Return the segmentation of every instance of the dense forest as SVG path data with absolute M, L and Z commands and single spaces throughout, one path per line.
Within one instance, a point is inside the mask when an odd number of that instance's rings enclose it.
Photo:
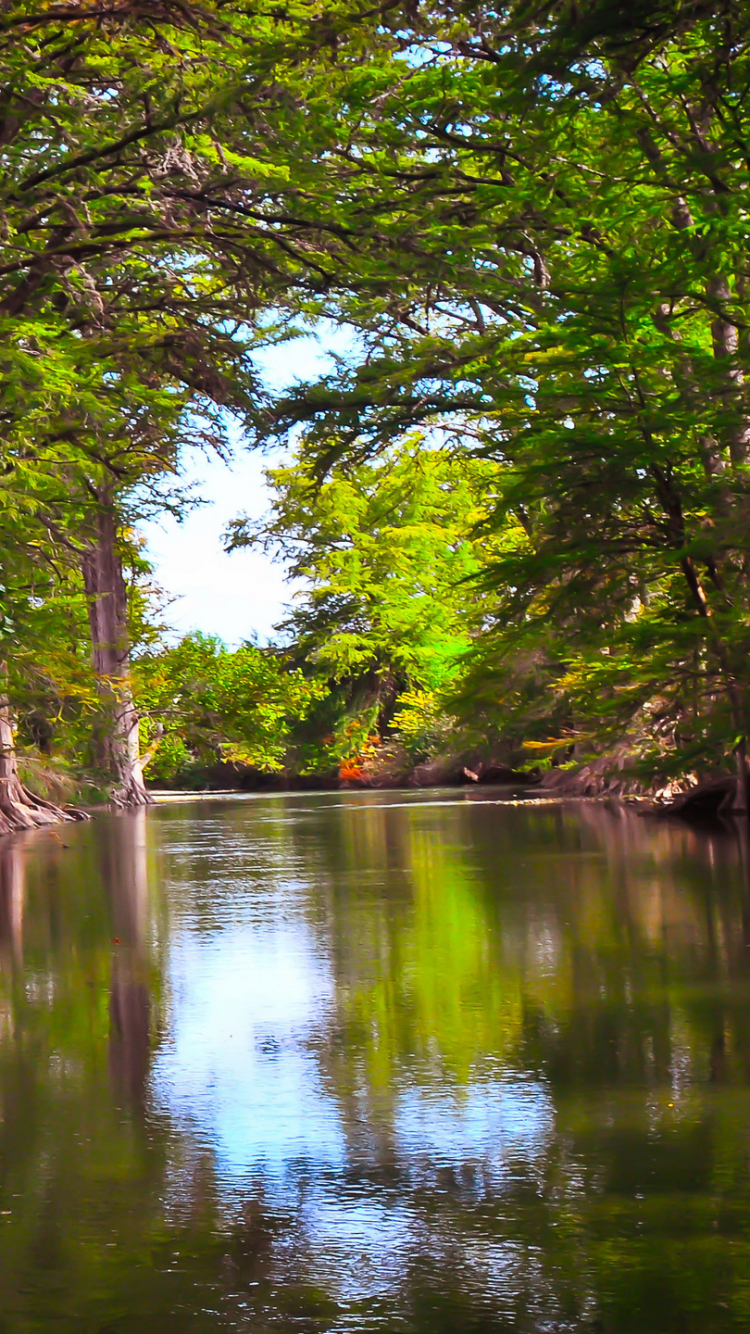
M 146 804 L 149 786 L 230 786 L 237 783 L 400 783 L 482 778 L 521 770 L 580 781 L 580 790 L 667 790 L 719 772 L 736 775 L 736 808 L 746 807 L 750 682 L 750 274 L 748 270 L 750 10 L 735 1 L 522 0 L 488 9 L 469 1 L 213 0 L 82 0 L 75 5 L 9 0 L 0 18 L 0 368 L 2 579 L 0 821 L 3 831 L 73 817 L 75 803 Z M 225 537 L 228 549 L 257 544 L 281 558 L 302 587 L 270 647 L 249 641 L 234 651 L 206 635 L 171 638 L 138 528 L 147 517 L 190 507 L 183 466 L 195 450 L 227 457 L 238 426 L 248 449 L 283 444 L 285 463 L 269 470 L 270 512 L 258 523 L 238 514 Z M 346 329 L 348 352 L 317 380 L 274 394 L 259 371 L 263 350 L 332 324 Z

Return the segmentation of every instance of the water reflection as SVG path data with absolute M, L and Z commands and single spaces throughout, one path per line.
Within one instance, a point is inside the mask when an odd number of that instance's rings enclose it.
M 467 799 L 354 794 L 203 803 L 104 819 L 66 831 L 66 846 L 47 831 L 3 845 L 0 863 L 0 1330 L 201 1331 L 210 1329 L 364 1331 L 722 1331 L 744 1326 L 750 1316 L 750 1264 L 745 1237 L 750 1218 L 750 1040 L 747 857 L 735 834 L 701 834 L 592 805 L 509 807 Z
M 20 849 L 14 841 L 0 851 L 0 958 L 12 958 L 20 962 L 22 958 L 23 916 L 24 912 L 24 876 L 23 863 Z
M 113 954 L 109 1010 L 110 1023 L 109 1061 L 114 1090 L 137 1110 L 142 1107 L 149 1066 L 151 1003 L 147 974 L 146 937 L 148 914 L 148 892 L 145 809 L 111 822 L 102 833 L 100 852 L 102 881 L 109 891 L 116 949 Z

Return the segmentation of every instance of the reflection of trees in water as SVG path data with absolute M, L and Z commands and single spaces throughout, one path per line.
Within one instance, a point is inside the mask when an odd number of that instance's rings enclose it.
M 9 1329 L 44 1326 L 55 1317 L 61 1329 L 78 1328 L 78 1304 L 84 1290 L 101 1291 L 96 1276 L 112 1267 L 113 1223 L 122 1204 L 132 1213 L 137 1239 L 138 1196 L 155 1166 L 130 1120 L 113 1101 L 109 1090 L 110 1000 L 121 989 L 113 937 L 122 929 L 136 952 L 143 948 L 143 934 L 121 925 L 138 894 L 136 870 L 142 858 L 130 833 L 110 821 L 66 832 L 65 844 L 47 832 L 0 846 L 0 886 L 3 896 L 0 918 L 0 997 L 13 1019 L 0 1033 L 0 1194 L 5 1212 L 0 1220 L 0 1307 Z M 110 836 L 118 848 L 111 867 L 117 867 L 113 912 L 102 890 L 99 869 L 101 845 Z M 144 1034 L 135 1034 L 126 1016 L 130 1047 L 137 1047 L 139 1069 L 144 1064 Z M 2 948 L 10 936 L 11 950 Z
M 342 1170 L 291 1161 L 280 1179 L 257 1172 L 228 1184 L 200 1133 L 156 1115 L 148 1100 L 148 1065 L 160 998 L 160 913 L 151 842 L 162 826 L 136 815 L 70 831 L 73 855 L 41 837 L 26 842 L 15 866 L 0 864 L 0 997 L 13 1019 L 0 1033 L 0 1209 L 0 1306 L 11 1329 L 170 1331 L 402 1329 L 426 1334 L 604 1329 L 607 1334 L 726 1331 L 747 1321 L 748 1083 L 750 1039 L 746 1023 L 745 893 L 737 844 L 588 807 L 500 810 L 468 802 L 458 808 L 332 810 L 287 824 L 230 810 L 198 847 L 184 847 L 169 816 L 175 912 L 199 914 L 213 932 L 227 920 L 214 888 L 233 874 L 248 886 L 247 921 L 272 897 L 294 894 L 336 977 L 336 1015 L 310 1038 L 325 1090 L 338 1107 L 348 1149 Z M 482 1130 L 481 1115 L 495 1096 L 495 1111 Z
M 153 1113 L 145 1096 L 155 1010 L 159 1008 L 159 931 L 162 925 L 153 861 L 152 828 L 142 815 L 104 818 L 68 833 L 72 853 L 47 836 L 0 846 L 0 1003 L 11 1021 L 0 1028 L 0 1322 L 10 1330 L 106 1331 L 181 1334 L 241 1327 L 251 1319 L 291 1320 L 296 1330 L 332 1307 L 329 1298 L 304 1277 L 304 1231 L 292 1206 L 268 1200 L 268 1184 L 261 1177 L 247 1182 L 230 1202 L 210 1148 L 189 1130 Z M 295 1198 L 298 1206 L 307 1188 L 306 1182 Z
M 109 1012 L 110 1021 L 109 1058 L 114 1087 L 133 1108 L 142 1105 L 149 1064 L 151 1040 L 151 1004 L 147 973 L 148 880 L 146 838 L 146 811 L 142 809 L 119 817 L 108 823 L 105 837 L 101 840 L 102 878 L 111 899 L 115 949 L 113 954 Z
M 19 962 L 22 958 L 22 942 L 25 886 L 24 882 L 22 852 L 19 839 L 6 840 L 0 846 L 0 956 L 7 960 L 9 956 Z
M 631 1309 L 638 1329 L 691 1328 L 687 1312 L 718 1295 L 729 1304 L 713 1311 L 716 1329 L 746 1307 L 740 1286 L 748 1265 L 721 1237 L 727 1208 L 749 1208 L 746 1123 L 750 1041 L 747 1013 L 747 882 L 735 833 L 711 835 L 597 806 L 497 809 L 468 803 L 441 809 L 343 811 L 321 831 L 318 865 L 329 849 L 325 891 L 338 1001 L 337 1024 L 319 1040 L 318 1056 L 327 1088 L 339 1103 L 352 1163 L 375 1196 L 400 1195 L 419 1205 L 413 1253 L 414 1282 L 429 1306 L 430 1283 L 419 1286 L 418 1275 L 440 1275 L 434 1301 L 443 1304 L 451 1274 L 461 1274 L 455 1301 L 490 1303 L 495 1319 L 513 1290 L 513 1328 L 535 1328 L 530 1311 L 540 1301 L 559 1318 L 580 1320 L 593 1303 L 622 1321 Z M 473 1093 L 498 1078 L 538 1080 L 554 1100 L 555 1130 L 537 1143 L 534 1157 L 514 1155 L 513 1138 L 467 1155 L 459 1130 Z M 443 1140 L 430 1144 L 431 1119 L 426 1114 L 421 1162 L 404 1134 L 405 1090 L 417 1086 L 436 1126 L 444 1115 Z M 515 1260 L 505 1259 L 496 1300 L 466 1277 L 511 1240 L 516 1242 Z M 441 1239 L 451 1239 L 452 1253 L 432 1256 Z
M 742 1313 L 743 1258 L 723 1233 L 747 1210 L 743 1013 L 745 894 L 735 845 L 674 826 L 653 825 L 595 807 L 495 810 L 468 803 L 439 810 L 337 809 L 288 825 L 278 822 L 248 843 L 243 811 L 232 811 L 230 847 L 242 849 L 241 876 L 279 894 L 295 866 L 314 888 L 306 912 L 337 979 L 337 1021 L 312 1039 L 325 1086 L 338 1105 L 347 1143 L 346 1175 L 322 1185 L 301 1175 L 293 1207 L 262 1267 L 269 1301 L 277 1317 L 316 1313 L 314 1285 L 346 1306 L 357 1295 L 361 1328 L 374 1311 L 398 1313 L 408 1329 L 534 1329 L 555 1321 L 563 1328 L 584 1328 L 601 1313 L 607 1328 L 690 1329 L 696 1310 L 718 1330 Z M 527 1075 L 551 1101 L 555 1120 L 525 1149 L 509 1134 L 477 1153 L 454 1131 L 473 1094 L 504 1072 L 511 1084 Z M 429 1143 L 429 1115 L 421 1148 L 404 1137 L 404 1091 L 416 1087 L 429 1103 L 442 1090 L 450 1144 Z M 190 869 L 208 885 L 223 873 L 216 847 Z M 709 1078 L 735 1081 L 737 1093 L 711 1101 Z M 267 1223 L 273 1218 L 274 1189 L 263 1206 L 256 1204 Z
M 696 1042 L 702 1044 L 701 1009 L 689 994 L 697 985 L 735 985 L 749 976 L 744 926 L 746 899 L 735 842 L 586 805 L 570 809 L 487 808 L 470 804 L 442 809 L 343 812 L 325 885 L 332 960 L 340 998 L 339 1025 L 330 1052 L 345 1087 L 391 1090 L 405 1071 L 464 1084 L 488 1056 L 524 1070 L 569 1066 L 590 1079 L 667 1077 L 672 1048 L 685 1024 L 696 1026 Z M 388 852 L 399 840 L 407 842 L 394 875 Z M 350 874 L 341 868 L 348 852 Z

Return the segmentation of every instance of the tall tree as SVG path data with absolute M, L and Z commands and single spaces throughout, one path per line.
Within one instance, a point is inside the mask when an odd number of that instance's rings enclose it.
M 104 700 L 127 697 L 122 574 L 118 564 L 118 495 L 149 476 L 165 448 L 158 442 L 143 454 L 143 422 L 137 425 L 122 465 L 122 432 L 116 428 L 114 455 L 107 429 L 119 410 L 112 402 L 124 379 L 139 384 L 139 410 L 162 420 L 170 393 L 177 396 L 183 433 L 187 424 L 186 405 L 241 403 L 248 376 L 239 367 L 254 329 L 273 337 L 268 308 L 291 289 L 327 282 L 310 241 L 310 220 L 278 212 L 273 187 L 305 174 L 295 137 L 336 50 L 351 45 L 354 61 L 360 58 L 351 34 L 364 24 L 374 31 L 374 15 L 343 3 L 312 17 L 305 5 L 247 11 L 240 6 L 190 8 L 148 3 L 69 8 L 21 3 L 5 11 L 0 29 L 0 137 L 4 152 L 0 196 L 3 256 L 0 265 L 0 404 L 6 477 L 32 495 L 36 517 L 59 543 L 82 550 L 96 665 Z M 116 732 L 106 757 L 118 789 L 127 799 L 144 800 L 134 749 L 135 721 L 129 704 L 107 708 Z M 72 486 L 74 507 L 87 489 L 90 521 L 76 534 L 59 521 L 65 505 L 53 492 Z M 168 427 L 169 451 L 174 445 L 174 412 Z M 328 225 L 322 207 L 318 230 Z
M 747 455 L 749 440 L 747 247 L 745 202 L 750 123 L 743 92 L 750 68 L 750 23 L 743 7 L 727 2 L 638 8 L 626 20 L 616 5 L 509 7 L 489 17 L 469 8 L 423 11 L 402 35 L 410 54 L 399 81 L 382 65 L 345 146 L 340 112 L 341 149 L 333 164 L 336 222 L 356 237 L 356 258 L 339 275 L 328 305 L 355 326 L 367 357 L 316 385 L 303 386 L 276 406 L 274 428 L 283 434 L 301 421 L 323 471 L 335 457 L 366 457 L 407 429 L 436 425 L 503 466 L 495 527 L 504 532 L 511 516 L 517 540 L 495 565 L 496 614 L 486 642 L 495 682 L 521 658 L 546 674 L 548 696 L 570 695 L 569 734 L 550 741 L 594 740 L 603 715 L 624 731 L 649 710 L 668 720 L 661 732 L 683 766 L 736 754 L 740 807 L 746 802 L 746 740 L 750 723 Z
M 350 765 L 373 736 L 380 741 L 389 735 L 407 697 L 423 716 L 460 679 L 467 650 L 491 607 L 478 580 L 495 544 L 476 534 L 491 505 L 498 469 L 491 461 L 462 460 L 414 435 L 374 460 L 348 469 L 336 469 L 319 485 L 311 462 L 303 456 L 267 473 L 273 499 L 270 514 L 259 523 L 240 519 L 230 527 L 229 546 L 260 545 L 280 557 L 301 585 L 285 621 L 279 626 L 287 660 L 326 688 L 293 737 L 294 761 L 301 773 Z

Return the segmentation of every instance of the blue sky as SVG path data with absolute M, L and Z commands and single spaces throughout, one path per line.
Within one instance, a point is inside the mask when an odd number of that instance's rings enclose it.
M 247 450 L 238 431 L 234 460 L 231 466 L 196 453 L 185 468 L 185 480 L 196 484 L 197 494 L 205 501 L 180 523 L 168 517 L 142 526 L 149 555 L 154 564 L 156 581 L 173 598 L 165 617 L 178 634 L 197 629 L 217 635 L 232 646 L 256 633 L 265 641 L 295 590 L 285 579 L 284 568 L 259 551 L 238 551 L 229 556 L 222 549 L 221 535 L 230 520 L 241 511 L 257 517 L 266 511 L 269 499 L 262 472 L 282 455 L 261 455 Z M 349 335 L 331 330 L 318 337 L 308 336 L 264 353 L 263 366 L 269 383 L 277 389 L 317 375 L 331 365 L 328 349 L 344 352 Z

